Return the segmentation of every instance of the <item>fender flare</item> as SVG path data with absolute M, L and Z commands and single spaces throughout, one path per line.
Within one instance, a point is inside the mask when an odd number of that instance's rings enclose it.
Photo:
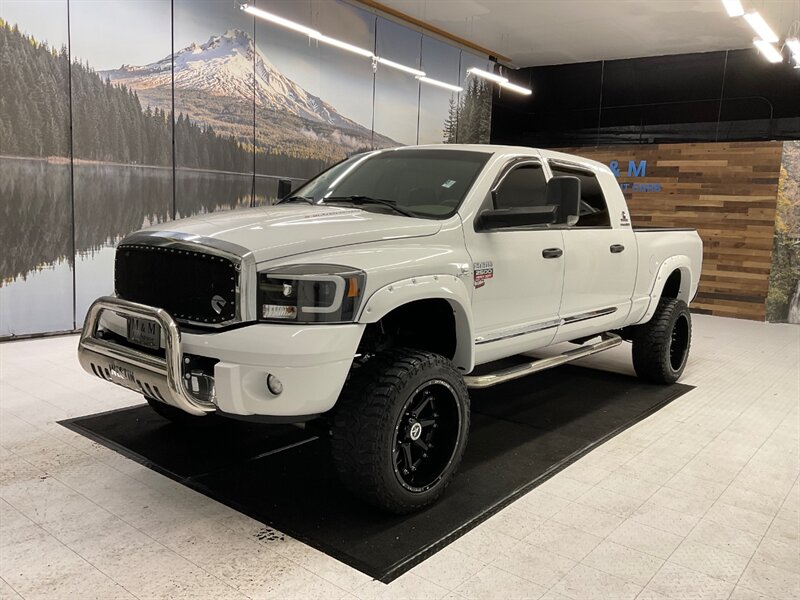
M 657 307 L 667 281 L 669 277 L 675 270 L 679 270 L 681 274 L 681 281 L 678 296 L 679 299 L 683 300 L 688 304 L 692 299 L 696 291 L 697 283 L 694 279 L 690 258 L 685 255 L 675 255 L 664 260 L 661 264 L 656 274 L 650 294 L 650 301 L 647 310 L 638 323 L 644 323 L 649 321 L 652 317 Z
M 442 275 L 428 275 L 405 279 L 387 285 L 375 291 L 364 303 L 357 322 L 367 324 L 377 322 L 392 311 L 402 306 L 418 300 L 443 299 L 449 303 L 453 311 L 456 329 L 456 350 L 452 361 L 461 372 L 469 373 L 474 367 L 474 354 L 471 300 L 470 290 L 457 276 L 440 274 Z

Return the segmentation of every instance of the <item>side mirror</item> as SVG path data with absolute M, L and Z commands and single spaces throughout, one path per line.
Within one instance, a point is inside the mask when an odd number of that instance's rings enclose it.
M 277 195 L 278 199 L 282 199 L 288 196 L 292 191 L 292 180 L 280 179 L 278 182 L 278 188 Z
M 539 207 L 523 207 L 486 210 L 480 213 L 477 227 L 482 230 L 488 230 L 550 224 L 556 223 L 558 206 L 541 206 Z
M 576 224 L 578 220 L 581 195 L 580 188 L 581 183 L 579 178 L 574 176 L 556 176 L 547 181 L 546 194 L 546 205 L 556 207 L 556 218 L 555 223 L 564 224 L 571 226 Z

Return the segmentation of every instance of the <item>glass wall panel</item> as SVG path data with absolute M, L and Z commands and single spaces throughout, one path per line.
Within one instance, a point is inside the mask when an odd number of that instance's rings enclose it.
M 113 293 L 113 263 L 116 244 L 128 233 L 171 218 L 173 202 L 170 111 L 171 107 L 170 44 L 170 0 L 152 0 L 140 3 L 112 0 L 99 3 L 92 0 L 70 0 L 70 18 L 73 64 L 72 69 L 75 235 L 76 321 L 80 327 L 90 304 L 95 298 Z
M 418 143 L 423 144 L 447 142 L 456 142 L 458 93 L 426 83 L 420 83 L 420 90 Z M 454 85 L 459 85 L 460 80 L 459 73 L 460 50 L 443 42 L 423 35 L 422 42 L 422 69 L 428 77 Z
M 72 210 L 70 192 L 69 89 L 69 66 L 67 0 L 38 1 L 4 0 L 0 4 L 0 116 L 0 284 L 0 337 L 69 330 L 74 327 L 73 300 Z
M 419 112 L 419 81 L 411 74 L 379 63 L 375 76 L 374 126 L 376 147 L 386 147 L 400 145 L 408 145 L 417 143 L 417 132 Z M 412 68 L 420 69 L 422 34 L 383 18 L 378 18 L 376 30 L 376 55 Z
M 465 90 L 459 94 L 459 101 L 457 111 L 457 143 L 489 143 L 491 126 L 491 112 L 493 88 L 495 84 L 468 72 L 470 68 L 475 67 L 488 71 L 494 71 L 494 63 L 484 58 L 462 50 L 461 55 L 461 86 Z
M 175 131 L 176 169 L 176 213 L 180 218 L 201 212 L 242 205 L 242 182 L 249 179 L 251 201 L 253 189 L 254 101 L 254 17 L 241 10 L 237 3 L 208 0 L 173 0 Z M 215 188 L 221 194 L 211 200 L 204 191 L 197 195 L 190 194 L 199 180 Z M 238 183 L 228 188 L 231 178 Z M 164 68 L 169 68 L 169 61 L 165 61 Z

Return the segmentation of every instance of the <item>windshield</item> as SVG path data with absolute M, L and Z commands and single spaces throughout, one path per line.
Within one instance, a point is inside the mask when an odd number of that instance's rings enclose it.
M 332 167 L 292 193 L 290 197 L 331 204 L 352 204 L 368 210 L 427 218 L 446 218 L 455 213 L 491 153 L 445 149 L 401 149 L 367 153 L 350 158 Z

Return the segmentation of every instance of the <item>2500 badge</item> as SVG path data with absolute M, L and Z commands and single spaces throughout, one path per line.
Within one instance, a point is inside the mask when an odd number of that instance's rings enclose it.
M 492 279 L 494 271 L 492 261 L 482 261 L 480 262 L 475 262 L 473 266 L 474 272 L 474 287 L 477 288 L 483 287 L 488 279 Z

